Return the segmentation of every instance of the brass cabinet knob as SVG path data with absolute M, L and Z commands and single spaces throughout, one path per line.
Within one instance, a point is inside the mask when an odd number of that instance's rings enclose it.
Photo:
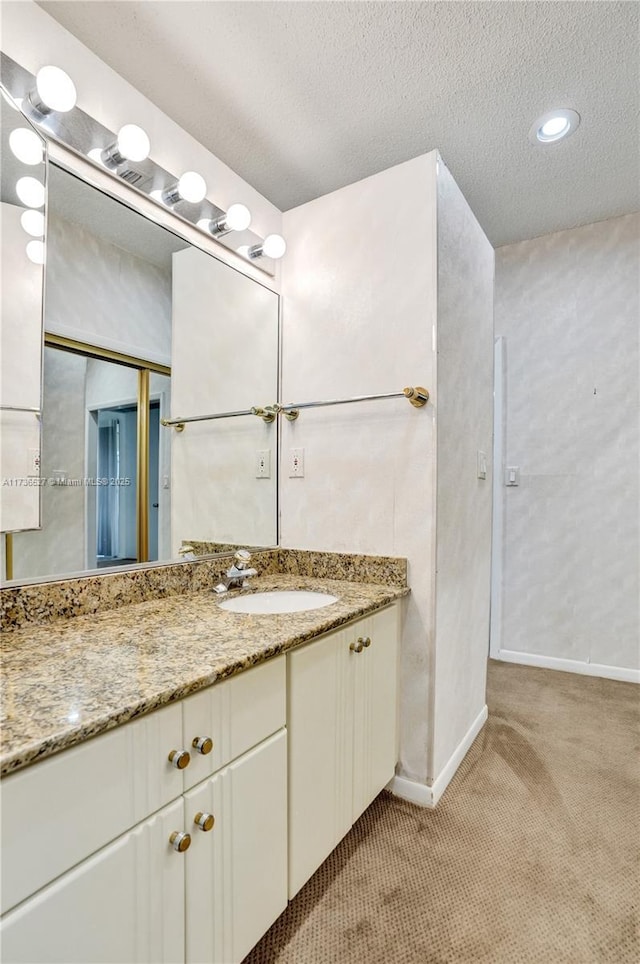
M 353 641 L 348 648 L 353 652 L 357 653 L 361 653 L 363 649 L 363 641 L 361 637 L 354 643 Z
M 169 840 L 174 850 L 181 853 L 185 852 L 190 847 L 191 841 L 191 837 L 189 833 L 180 831 L 174 831 L 170 836 Z
M 215 821 L 214 817 L 211 813 L 197 812 L 194 818 L 194 823 L 204 832 L 212 831 Z
M 371 644 L 371 638 L 367 636 L 362 641 L 364 648 L 368 648 Z
M 168 754 L 168 759 L 171 764 L 178 769 L 182 770 L 188 766 L 190 762 L 190 755 L 188 751 L 184 750 L 173 750 Z
M 192 742 L 192 747 L 199 753 L 205 755 L 210 753 L 213 748 L 213 740 L 209 737 L 195 737 Z

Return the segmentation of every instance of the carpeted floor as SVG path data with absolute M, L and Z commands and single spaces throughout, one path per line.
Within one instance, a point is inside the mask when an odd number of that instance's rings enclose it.
M 494 964 L 635 964 L 640 961 L 639 907 L 640 903 L 640 690 L 635 685 L 490 661 L 488 697 L 490 717 L 435 811 L 423 810 L 383 792 L 247 958 L 246 964 Z

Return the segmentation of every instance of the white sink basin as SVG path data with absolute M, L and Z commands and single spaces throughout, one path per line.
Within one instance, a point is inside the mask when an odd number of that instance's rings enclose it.
M 338 597 L 325 593 L 312 591 L 294 590 L 286 591 L 268 591 L 256 593 L 252 595 L 242 595 L 225 601 L 220 604 L 221 609 L 232 612 L 250 614 L 279 614 L 308 611 L 326 607 L 337 601 Z

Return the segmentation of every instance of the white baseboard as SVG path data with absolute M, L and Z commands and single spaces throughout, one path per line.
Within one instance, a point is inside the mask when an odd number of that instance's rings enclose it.
M 598 677 L 620 681 L 640 683 L 640 670 L 603 664 L 589 663 L 577 660 L 559 658 L 548 656 L 501 649 L 498 655 L 493 658 L 509 662 L 573 673 Z
M 394 795 L 423 807 L 432 808 L 436 806 L 476 737 L 482 728 L 488 717 L 488 709 L 485 705 L 476 718 L 436 779 L 430 787 L 404 777 L 395 776 L 387 786 Z

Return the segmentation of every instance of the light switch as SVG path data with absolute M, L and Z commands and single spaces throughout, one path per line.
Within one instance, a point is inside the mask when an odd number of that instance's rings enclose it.
M 505 477 L 505 486 L 518 486 L 520 479 L 520 471 L 519 466 L 508 466 L 506 470 Z
M 477 453 L 477 478 L 481 480 L 486 480 L 487 476 L 487 457 L 485 452 L 478 450 Z

